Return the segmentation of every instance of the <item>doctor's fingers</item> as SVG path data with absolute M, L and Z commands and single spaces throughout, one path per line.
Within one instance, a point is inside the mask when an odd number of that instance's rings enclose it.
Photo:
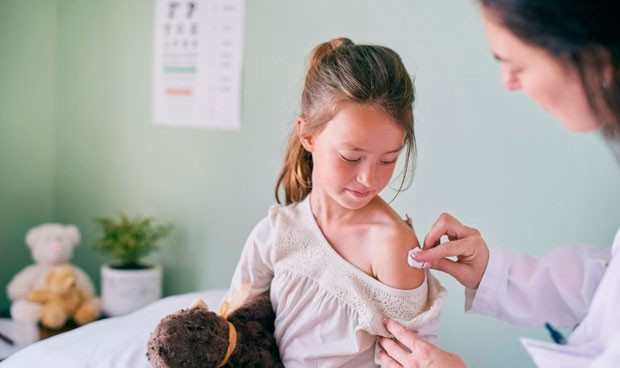
M 379 357 L 382 363 L 382 366 L 390 368 L 408 368 L 413 367 L 418 368 L 418 367 L 407 362 L 408 358 L 411 353 L 404 348 L 402 346 L 392 339 L 383 337 L 379 337 L 378 341 L 380 345 L 383 350 L 379 352 Z
M 476 254 L 477 250 L 480 246 L 484 246 L 484 242 L 479 235 L 473 235 L 468 237 L 439 244 L 430 248 L 424 248 L 418 253 L 413 254 L 415 260 L 421 262 L 434 261 L 449 257 L 459 257 L 459 260 L 467 261 Z
M 403 368 L 403 366 L 395 360 L 388 355 L 385 351 L 380 351 L 379 354 L 379 358 L 381 362 L 381 366 L 383 367 L 392 368 Z
M 471 289 L 476 289 L 480 283 L 485 269 L 485 265 L 478 267 L 464 264 L 448 259 L 441 259 L 436 261 L 426 262 L 424 266 L 425 269 L 431 269 L 443 272 L 453 277 L 464 286 Z
M 489 251 L 484 240 L 478 235 L 474 235 L 466 238 L 444 243 L 430 249 L 418 253 L 412 258 L 417 262 L 425 262 L 424 268 L 430 268 L 444 272 L 452 276 L 465 286 L 469 288 L 477 288 L 481 280 L 487 265 L 489 257 Z M 451 260 L 446 257 L 457 257 L 456 261 Z
M 442 213 L 433 225 L 425 237 L 423 244 L 423 248 L 431 248 L 440 244 L 441 237 L 445 235 L 448 236 L 449 240 L 454 240 L 477 234 L 479 234 L 477 230 L 464 225 L 454 217 L 447 213 Z
M 458 355 L 442 350 L 427 342 L 422 340 L 418 340 L 415 345 L 415 350 L 411 352 L 407 352 L 401 347 L 394 340 L 383 337 L 379 339 L 381 345 L 385 350 L 378 353 L 383 366 L 390 368 L 466 368 L 468 367 Z M 396 347 L 403 353 L 396 355 L 391 355 L 388 350 Z
M 399 323 L 390 319 L 384 320 L 384 325 L 388 331 L 393 335 L 395 340 L 397 341 L 410 351 L 415 353 L 421 350 L 425 350 L 426 346 L 432 345 L 419 337 L 417 333 L 409 330 Z M 381 340 L 389 340 L 394 341 L 391 339 L 385 339 L 385 338 Z M 406 350 L 401 348 L 404 352 Z
M 448 274 L 458 279 L 463 273 L 467 272 L 467 266 L 458 263 L 449 259 L 443 258 L 438 260 L 428 261 L 424 261 L 424 269 L 431 269 L 443 272 Z
M 383 337 L 379 338 L 379 343 L 384 350 L 378 354 L 382 364 L 388 367 L 419 368 L 427 368 L 431 366 L 434 349 L 442 353 L 443 352 L 426 342 L 421 340 L 416 341 L 413 351 L 410 351 L 396 340 Z M 440 366 L 439 368 L 445 367 L 444 366 Z

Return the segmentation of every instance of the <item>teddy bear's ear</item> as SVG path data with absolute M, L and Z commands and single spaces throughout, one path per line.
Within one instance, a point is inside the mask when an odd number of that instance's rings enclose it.
M 237 289 L 233 293 L 228 301 L 229 307 L 231 311 L 239 307 L 244 304 L 250 293 L 251 289 L 251 283 L 244 283 Z
M 31 228 L 27 233 L 25 239 L 25 241 L 29 248 L 33 248 L 37 242 L 38 239 L 40 235 L 40 226 L 36 226 L 38 227 Z
M 71 244 L 75 246 L 79 245 L 79 243 L 81 239 L 79 229 L 74 225 L 66 225 L 65 228 L 68 238 L 71 242 Z
M 209 311 L 209 310 L 208 306 L 204 300 L 200 299 L 197 299 L 190 305 L 190 309 L 198 308 L 199 309 L 204 309 L 205 311 Z

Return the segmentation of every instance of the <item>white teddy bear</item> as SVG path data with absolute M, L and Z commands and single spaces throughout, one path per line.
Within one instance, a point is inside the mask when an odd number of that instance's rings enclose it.
M 31 251 L 31 255 L 35 263 L 24 268 L 13 277 L 7 288 L 8 296 L 11 302 L 11 316 L 14 320 L 35 323 L 39 320 L 42 308 L 41 304 L 29 302 L 25 299 L 32 291 L 45 287 L 46 279 L 49 271 L 55 267 L 64 264 L 68 264 L 73 254 L 73 248 L 80 243 L 80 234 L 77 226 L 48 223 L 30 229 L 26 236 L 26 242 Z M 77 285 L 90 295 L 94 295 L 95 290 L 92 281 L 84 271 L 75 265 L 71 265 L 75 270 L 77 277 Z

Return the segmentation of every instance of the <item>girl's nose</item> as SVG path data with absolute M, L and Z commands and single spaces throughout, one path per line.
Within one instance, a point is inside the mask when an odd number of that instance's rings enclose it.
M 520 89 L 521 87 L 521 83 L 518 77 L 506 67 L 502 67 L 502 76 L 504 84 L 506 89 L 510 91 L 514 91 Z
M 375 170 L 374 165 L 369 164 L 362 167 L 361 167 L 359 172 L 358 173 L 357 180 L 358 182 L 366 187 L 371 187 L 375 185 L 376 178 L 376 174 Z

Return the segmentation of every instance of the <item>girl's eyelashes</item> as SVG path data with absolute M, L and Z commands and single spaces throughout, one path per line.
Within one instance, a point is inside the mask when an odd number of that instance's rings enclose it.
M 354 158 L 349 158 L 341 154 L 339 154 L 340 158 L 345 161 L 351 163 L 357 163 L 361 161 L 361 158 L 353 159 Z
M 397 158 L 395 158 L 395 159 L 387 161 L 381 161 L 382 164 L 389 165 L 394 164 L 397 160 Z
M 362 157 L 358 158 L 352 158 L 339 154 L 339 157 L 346 162 L 351 163 L 357 163 L 361 162 Z M 398 157 L 395 158 L 391 160 L 381 160 L 380 163 L 385 165 L 389 165 L 393 164 L 397 161 Z

